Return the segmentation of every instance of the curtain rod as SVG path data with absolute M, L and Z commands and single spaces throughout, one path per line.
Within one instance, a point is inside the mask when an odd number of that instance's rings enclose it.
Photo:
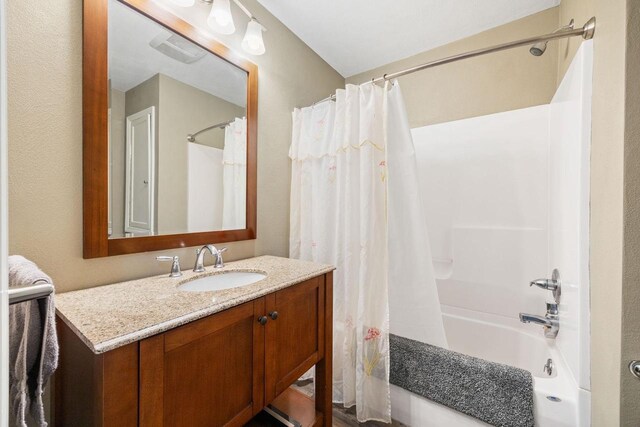
M 576 29 L 570 28 L 564 29 L 551 33 L 539 36 L 531 37 L 475 50 L 443 58 L 422 64 L 417 66 L 393 73 L 388 73 L 376 78 L 371 79 L 371 83 L 378 83 L 404 76 L 415 72 L 461 60 L 510 49 L 542 42 L 577 36 L 580 36 L 586 40 L 592 39 L 595 33 L 596 21 L 594 16 L 585 23 L 583 27 Z M 329 100 L 334 100 L 336 95 L 331 95 L 311 105 L 314 105 Z
M 196 142 L 195 137 L 200 134 L 209 130 L 217 128 L 223 128 L 227 126 L 232 123 L 235 119 L 213 125 L 198 131 L 192 134 L 188 134 L 186 139 L 190 142 Z

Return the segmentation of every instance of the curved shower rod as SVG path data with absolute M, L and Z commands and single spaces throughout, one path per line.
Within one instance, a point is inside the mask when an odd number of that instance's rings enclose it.
M 200 130 L 192 134 L 188 134 L 187 137 L 187 141 L 192 142 L 196 142 L 195 137 L 200 134 L 209 130 L 217 128 L 224 128 L 233 122 L 233 120 L 229 120 L 224 122 L 213 125 Z
M 392 73 L 388 73 L 376 78 L 371 79 L 371 83 L 378 83 L 390 80 L 419 71 L 438 66 L 470 58 L 523 46 L 565 38 L 580 36 L 586 40 L 592 39 L 594 35 L 596 26 L 596 17 L 591 17 L 581 28 L 573 29 L 571 24 L 556 31 L 545 35 L 531 37 L 471 51 L 439 59 L 400 71 Z M 313 104 L 335 99 L 335 93 Z

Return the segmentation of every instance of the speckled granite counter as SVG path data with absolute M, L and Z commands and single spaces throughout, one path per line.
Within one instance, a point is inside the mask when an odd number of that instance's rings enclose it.
M 272 256 L 263 256 L 227 263 L 223 269 L 208 267 L 206 273 L 194 273 L 184 265 L 183 277 L 171 279 L 168 275 L 157 276 L 56 295 L 56 306 L 58 315 L 83 341 L 94 353 L 99 354 L 171 329 L 184 324 L 257 298 L 316 276 L 332 271 L 333 266 Z M 177 289 L 178 285 L 197 276 L 218 274 L 224 271 L 251 271 L 266 274 L 266 278 L 253 284 L 227 290 L 204 292 L 188 292 Z

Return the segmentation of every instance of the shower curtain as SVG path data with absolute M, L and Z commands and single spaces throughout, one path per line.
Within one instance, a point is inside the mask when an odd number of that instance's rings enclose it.
M 334 276 L 334 358 L 333 399 L 347 407 L 356 405 L 358 421 L 376 420 L 390 422 L 389 350 L 390 314 L 392 332 L 440 346 L 446 345 L 424 222 L 417 189 L 417 171 L 410 132 L 398 83 L 387 82 L 384 88 L 370 83 L 359 86 L 350 85 L 336 93 L 336 101 L 294 110 L 291 151 L 292 169 L 290 225 L 290 257 L 333 264 L 337 267 Z M 405 297 L 401 307 L 393 307 L 395 297 Z M 411 318 L 400 314 L 406 311 Z
M 247 147 L 246 118 L 237 118 L 225 128 L 225 136 L 223 154 L 223 202 L 222 225 L 222 230 L 244 229 L 246 225 L 246 171 Z

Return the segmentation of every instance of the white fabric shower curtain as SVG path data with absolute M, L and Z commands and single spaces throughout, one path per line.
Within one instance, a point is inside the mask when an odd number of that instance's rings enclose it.
M 246 118 L 237 118 L 225 128 L 225 136 L 223 154 L 223 199 L 222 230 L 244 229 L 246 226 L 246 181 L 247 145 Z
M 413 146 L 399 85 L 387 83 L 385 88 L 369 83 L 361 86 L 348 85 L 345 90 L 337 90 L 335 102 L 325 102 L 312 107 L 294 110 L 292 142 L 290 152 L 292 163 L 290 230 L 290 257 L 333 264 L 337 267 L 334 276 L 334 364 L 333 399 L 348 407 L 356 405 L 358 420 L 390 421 L 389 358 L 389 287 L 397 288 L 391 294 L 407 298 L 407 306 L 396 309 L 412 313 L 411 328 L 406 328 L 403 320 L 392 332 L 446 347 L 435 283 L 430 267 L 431 261 L 420 203 L 409 199 L 417 196 L 417 178 Z M 402 195 L 405 185 L 409 190 L 408 196 Z M 407 205 L 390 207 L 393 202 Z

